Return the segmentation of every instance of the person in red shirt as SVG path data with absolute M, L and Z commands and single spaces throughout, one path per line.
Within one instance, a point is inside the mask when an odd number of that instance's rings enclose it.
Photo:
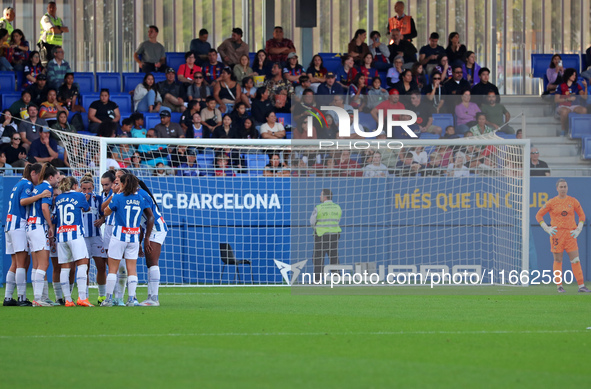
M 383 122 L 385 125 L 386 121 L 387 110 L 404 110 L 405 106 L 399 101 L 399 92 L 396 88 L 389 91 L 389 99 L 377 105 L 376 107 L 372 109 L 371 114 L 374 119 L 379 124 L 379 112 L 382 111 Z M 400 115 L 393 115 L 393 120 L 400 120 Z
M 276 62 L 285 63 L 287 59 L 288 54 L 292 52 L 296 52 L 295 46 L 292 41 L 283 37 L 284 34 L 282 26 L 276 26 L 273 31 L 273 38 L 268 40 L 266 43 L 265 50 L 268 55 L 268 60 L 272 63 Z
M 194 83 L 194 74 L 202 72 L 202 68 L 195 64 L 196 59 L 193 52 L 189 51 L 185 55 L 186 64 L 181 64 L 178 70 L 177 75 L 179 82 L 181 82 L 187 87 Z
M 350 159 L 351 152 L 348 150 L 343 150 L 341 153 L 340 158 L 336 164 L 335 163 L 334 169 L 340 170 L 340 177 L 361 177 L 363 174 L 361 167 L 356 161 Z

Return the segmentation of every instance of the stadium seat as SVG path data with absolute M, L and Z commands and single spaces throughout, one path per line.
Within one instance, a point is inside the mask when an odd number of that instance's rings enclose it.
M 381 80 L 381 84 L 383 88 L 388 89 L 387 78 L 387 71 L 378 71 L 379 76 Z
M 254 60 L 256 56 L 256 52 L 249 52 L 249 62 L 251 67 L 254 62 Z
M 581 72 L 585 71 L 591 64 L 587 63 L 586 53 L 582 53 L 581 56 Z
M 123 91 L 124 93 L 129 92 L 134 90 L 138 84 L 142 83 L 145 75 L 144 73 L 122 73 L 123 85 Z
M 180 66 L 181 65 L 185 63 L 185 52 L 168 52 L 165 54 L 166 58 L 166 66 L 172 68 L 177 72 Z
M 264 154 L 245 154 L 246 158 L 248 170 L 250 175 L 259 176 L 263 174 L 263 170 L 269 164 L 269 159 L 268 155 Z
M 323 60 L 324 67 L 330 72 L 334 72 L 338 69 L 341 64 L 341 55 L 338 53 L 319 53 L 320 56 Z
M 176 112 L 172 112 L 171 115 L 171 122 L 178 123 L 179 123 L 182 116 L 182 113 Z
M 290 131 L 286 131 L 286 135 L 285 139 L 292 139 L 292 132 Z
M 582 114 L 570 113 L 569 117 L 570 139 L 579 139 L 591 136 L 591 114 Z
M 421 133 L 419 137 L 421 139 L 440 139 L 440 136 L 437 134 L 425 133 Z
M 237 260 L 235 256 L 232 248 L 230 244 L 226 243 L 219 243 L 220 252 L 220 256 L 221 260 L 224 264 L 221 271 L 220 282 L 221 283 L 223 279 L 224 271 L 227 266 L 235 266 L 235 270 L 234 281 L 236 281 L 236 277 L 238 278 L 238 282 L 241 282 L 239 268 L 238 266 L 243 265 L 247 265 L 250 267 L 250 271 L 251 285 L 253 282 L 253 278 L 251 261 L 247 260 Z
M 155 127 L 158 124 L 160 124 L 160 117 L 159 113 L 144 113 L 144 120 L 145 128 L 148 130 Z
M 21 96 L 20 93 L 16 93 L 13 92 L 9 93 L 3 93 L 1 99 L 1 104 L 2 110 L 10 108 L 10 107 L 14 102 L 19 100 Z
M 539 78 L 543 78 L 545 75 L 550 63 L 551 59 L 554 54 L 531 54 L 531 61 L 532 77 Z M 580 74 L 580 54 L 560 54 L 562 59 L 564 68 L 574 68 Z
M 13 71 L 0 71 L 0 87 L 1 85 L 0 93 L 9 92 L 9 93 L 14 92 L 16 91 L 16 87 L 15 74 Z
M 292 123 L 291 120 L 292 116 L 291 114 L 283 113 L 278 113 L 276 114 L 277 120 L 277 122 L 280 123 L 287 129 L 292 127 Z
M 495 135 L 504 139 L 516 139 L 516 135 L 514 134 L 508 134 L 501 131 L 497 131 L 496 130 Z
M 74 72 L 74 82 L 78 84 L 79 88 L 80 95 L 86 94 L 95 93 L 95 77 L 94 73 L 90 72 Z
M 103 89 L 108 89 L 111 94 L 120 93 L 121 91 L 121 76 L 119 73 L 101 72 L 96 73 L 97 78 L 97 82 L 98 90 L 99 91 Z
M 155 79 L 155 83 L 166 80 L 166 76 L 165 73 L 157 72 L 153 72 L 155 73 L 152 73 Z
M 133 111 L 133 107 L 130 95 L 126 93 L 124 94 L 120 93 L 116 94 L 111 93 L 110 100 L 114 102 L 119 106 L 119 110 L 122 116 L 126 113 L 128 117 Z
M 586 137 L 582 139 L 582 156 L 583 158 L 588 160 L 591 159 L 591 137 Z
M 86 111 L 87 113 L 92 102 L 99 100 L 100 96 L 98 93 L 89 93 L 85 94 L 81 94 L 82 101 L 82 105 Z
M 89 126 L 88 112 L 80 112 L 81 115 L 85 130 L 87 130 Z M 91 134 L 90 132 L 89 134 Z
M 22 88 L 22 86 L 25 80 L 25 77 L 23 72 L 16 72 L 16 86 L 17 90 L 21 90 Z
M 437 126 L 442 128 L 442 136 L 445 135 L 445 131 L 446 127 L 450 126 L 454 126 L 454 118 L 452 114 L 434 114 L 432 115 L 433 119 L 433 126 Z
M 213 153 L 205 153 L 203 154 L 197 154 L 197 164 L 198 162 L 199 169 L 206 173 L 206 175 L 210 176 L 214 176 L 215 174 L 214 168 L 215 158 Z

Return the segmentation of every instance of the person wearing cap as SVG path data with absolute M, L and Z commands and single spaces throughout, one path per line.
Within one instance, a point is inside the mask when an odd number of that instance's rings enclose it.
M 161 123 L 156 125 L 154 129 L 156 132 L 158 138 L 184 138 L 185 136 L 180 124 L 171 122 L 171 113 L 167 110 L 163 110 L 160 114 Z
M 159 32 L 158 27 L 151 25 L 148 29 L 148 34 L 149 40 L 142 42 L 134 54 L 134 59 L 139 66 L 141 72 L 148 73 L 162 71 L 166 63 L 165 50 L 164 46 L 157 41 L 157 37 Z
M 371 114 L 377 124 L 379 121 L 378 115 L 381 110 L 383 112 L 382 116 L 385 124 L 387 118 L 387 110 L 404 110 L 405 106 L 399 101 L 400 94 L 397 89 L 393 89 L 389 91 L 389 96 L 388 100 L 384 101 L 371 110 Z M 399 120 L 399 115 L 392 115 L 394 121 Z
M 59 158 L 58 147 L 57 141 L 50 137 L 50 128 L 45 127 L 40 130 L 38 138 L 32 142 L 28 153 L 29 161 L 39 163 L 50 162 Z
M 205 80 L 208 85 L 213 86 L 221 76 L 221 73 L 224 68 L 224 64 L 217 60 L 218 54 L 215 49 L 211 49 L 207 56 L 208 60 L 202 64 L 202 70 L 204 74 Z
M 101 123 L 106 122 L 114 122 L 118 125 L 121 116 L 118 105 L 114 102 L 110 100 L 110 93 L 108 89 L 101 89 L 99 100 L 93 101 L 89 107 L 88 113 L 89 125 L 88 130 L 93 133 L 97 133 Z
M 9 37 L 12 33 L 14 29 L 12 22 L 14 22 L 15 18 L 15 12 L 13 8 L 11 7 L 6 7 L 3 11 L 3 16 L 0 20 L 0 29 L 5 29 L 8 31 L 8 35 Z
M 50 88 L 47 84 L 47 76 L 44 74 L 39 74 L 36 79 L 35 83 L 27 88 L 26 91 L 30 94 L 31 98 L 31 103 L 35 104 L 39 106 L 43 101 L 46 101 L 48 92 Z
M 28 105 L 27 112 L 29 116 L 28 121 L 21 121 L 19 125 L 18 130 L 21 136 L 21 144 L 25 149 L 29 150 L 32 142 L 38 139 L 43 128 L 47 128 L 48 126 L 46 121 L 38 117 L 38 107 L 34 104 Z
M 197 154 L 195 148 L 186 148 L 186 162 L 181 163 L 176 173 L 177 176 L 199 176 L 199 169 L 198 165 L 196 161 L 196 156 Z
M 67 73 L 73 73 L 68 62 L 64 60 L 64 49 L 60 46 L 55 46 L 52 50 L 53 59 L 47 63 L 47 80 L 50 87 L 57 90 L 63 82 L 64 78 Z
M 55 47 L 63 45 L 63 33 L 69 33 L 69 28 L 63 25 L 62 19 L 56 16 L 57 7 L 55 1 L 49 1 L 47 8 L 47 13 L 44 14 L 40 20 L 41 34 L 38 44 L 40 55 L 42 65 L 45 67 L 53 58 Z
M 296 52 L 295 46 L 291 40 L 284 38 L 284 32 L 282 26 L 275 26 L 273 32 L 273 37 L 267 41 L 265 47 L 265 51 L 268 55 L 268 60 L 272 63 L 276 62 L 283 63 L 287 60 L 288 54 Z
M 317 95 L 327 96 L 338 95 L 345 95 L 346 92 L 340 84 L 336 82 L 336 75 L 332 72 L 328 72 L 326 75 L 326 81 L 319 85 L 317 91 Z M 332 97 L 323 99 L 328 103 L 332 100 Z
M 185 92 L 183 86 L 175 80 L 176 73 L 174 69 L 170 67 L 166 69 L 166 79 L 158 83 L 158 90 L 162 99 L 162 105 L 174 112 L 183 112 L 185 109 L 184 102 Z
M 241 28 L 233 28 L 232 31 L 231 37 L 223 41 L 221 45 L 217 49 L 225 65 L 232 67 L 235 65 L 240 63 L 240 58 L 244 55 L 249 56 L 249 47 L 247 43 L 242 40 L 243 32 Z
M 300 75 L 305 74 L 305 70 L 298 62 L 298 55 L 294 52 L 290 52 L 287 57 L 287 63 L 282 72 L 284 78 L 292 83 L 294 87 L 298 84 Z

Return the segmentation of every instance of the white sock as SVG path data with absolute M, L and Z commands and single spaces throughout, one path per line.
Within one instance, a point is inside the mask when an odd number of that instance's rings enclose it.
M 160 270 L 158 266 L 151 266 L 148 271 L 148 284 L 149 294 L 153 300 L 157 301 L 159 292 L 160 274 Z
M 136 290 L 138 282 L 138 278 L 136 275 L 132 275 L 128 277 L 128 290 L 129 300 L 132 300 L 136 295 Z
M 106 295 L 106 285 L 98 285 L 98 289 L 99 297 L 102 297 Z
M 112 298 L 116 283 L 117 283 L 117 275 L 115 274 L 110 273 L 107 275 L 106 290 L 106 295 L 107 299 L 111 299 Z
M 69 281 L 70 269 L 68 268 L 62 268 L 60 274 L 60 281 L 61 287 L 63 294 L 64 299 L 67 301 L 72 301 L 71 295 L 71 291 Z
M 9 271 L 8 270 L 6 277 L 5 299 L 9 299 L 13 298 L 14 288 L 15 290 L 16 284 L 16 276 L 15 272 Z
M 53 287 L 56 298 L 56 300 L 63 299 L 63 292 L 60 283 L 56 281 L 53 281 Z
M 78 288 L 78 295 L 81 300 L 86 300 L 88 296 L 87 291 L 87 273 L 88 265 L 79 265 L 77 268 L 77 276 L 76 281 Z
M 124 297 L 126 287 L 128 278 L 127 273 L 128 275 L 124 260 L 120 261 L 117 277 L 118 275 L 118 287 L 116 292 L 115 295 L 116 298 L 121 299 Z
M 49 299 L 48 281 L 45 278 L 43 281 L 43 285 L 42 300 L 46 300 Z
M 16 283 L 18 298 L 21 302 L 22 301 L 26 300 L 26 269 L 24 268 L 17 268 L 15 275 L 15 279 Z
M 34 293 L 34 297 L 36 301 L 41 301 L 42 299 L 44 283 L 45 271 L 37 269 L 32 275 L 33 287 Z

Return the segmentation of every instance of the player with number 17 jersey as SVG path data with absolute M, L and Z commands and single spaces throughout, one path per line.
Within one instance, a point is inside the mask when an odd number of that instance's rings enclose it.
M 115 224 L 112 234 L 114 239 L 122 242 L 131 243 L 139 243 L 141 216 L 144 209 L 151 209 L 150 205 L 143 199 L 141 195 L 137 193 L 126 196 L 122 193 L 114 195 L 108 207 L 112 210 L 115 216 Z

